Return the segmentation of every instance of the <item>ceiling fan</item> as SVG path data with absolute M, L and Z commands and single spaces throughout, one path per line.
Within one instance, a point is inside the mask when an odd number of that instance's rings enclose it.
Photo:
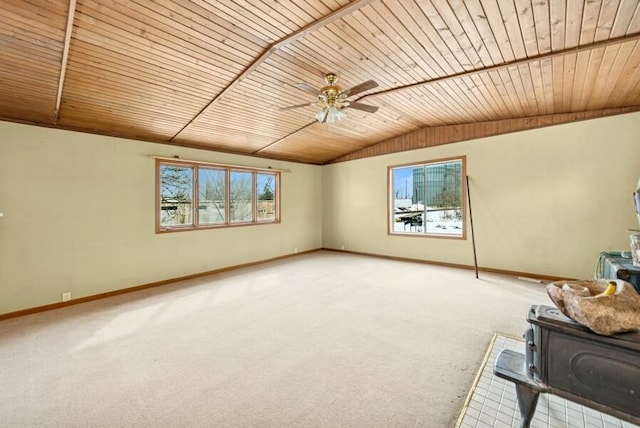
M 318 104 L 321 106 L 321 110 L 317 112 L 315 116 L 316 120 L 322 123 L 333 123 L 336 121 L 342 120 L 346 117 L 345 108 L 352 108 L 371 113 L 377 112 L 378 107 L 358 102 L 346 100 L 347 98 L 378 86 L 375 81 L 369 80 L 348 89 L 344 89 L 336 84 L 337 80 L 337 74 L 329 72 L 325 76 L 325 80 L 328 85 L 316 90 L 312 85 L 304 82 L 294 85 L 299 89 L 317 96 L 319 100 L 302 104 L 281 108 L 281 110 L 288 110 Z

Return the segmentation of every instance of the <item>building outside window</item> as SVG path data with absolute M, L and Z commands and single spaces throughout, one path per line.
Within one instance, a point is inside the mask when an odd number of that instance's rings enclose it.
M 461 238 L 465 238 L 465 201 L 464 197 L 465 157 L 454 158 L 389 167 L 389 233 L 418 236 L 431 236 Z

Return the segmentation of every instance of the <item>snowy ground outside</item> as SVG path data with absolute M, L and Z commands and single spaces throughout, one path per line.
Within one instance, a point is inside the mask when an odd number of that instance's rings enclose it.
M 427 212 L 426 233 L 430 234 L 451 235 L 462 235 L 462 220 L 457 218 L 456 214 L 460 210 L 445 210 L 432 208 L 428 208 Z M 424 223 L 422 220 L 424 213 L 422 205 L 409 207 L 404 210 L 396 210 L 394 217 L 394 222 L 393 231 L 397 233 L 424 233 Z

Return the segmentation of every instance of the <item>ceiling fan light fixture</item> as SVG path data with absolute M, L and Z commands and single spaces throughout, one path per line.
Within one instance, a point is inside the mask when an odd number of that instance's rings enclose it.
M 307 103 L 281 108 L 281 110 L 287 110 L 306 106 L 314 104 L 320 104 L 323 108 L 315 114 L 315 118 L 318 122 L 325 123 L 332 123 L 345 119 L 347 115 L 343 110 L 346 108 L 352 108 L 370 113 L 376 112 L 378 107 L 354 101 L 350 101 L 346 98 L 374 88 L 378 86 L 376 82 L 372 80 L 367 81 L 346 90 L 336 84 L 338 76 L 334 73 L 326 73 L 325 78 L 327 86 L 317 89 L 305 82 L 294 85 L 299 89 L 317 96 L 318 101 L 314 103 Z
M 340 121 L 346 118 L 346 113 L 339 108 L 333 105 L 324 108 L 316 113 L 315 117 L 318 122 L 333 123 Z

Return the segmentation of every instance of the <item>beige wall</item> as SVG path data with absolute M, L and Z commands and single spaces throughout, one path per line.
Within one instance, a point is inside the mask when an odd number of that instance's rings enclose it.
M 466 154 L 470 179 L 479 264 L 484 267 L 557 276 L 591 278 L 599 251 L 629 249 L 627 229 L 638 227 L 631 195 L 640 175 L 640 112 L 343 163 L 321 167 L 240 156 L 0 122 L 0 211 L 5 214 L 0 220 L 0 314 L 58 302 L 67 290 L 76 298 L 293 253 L 324 247 L 369 253 L 469 265 L 473 264 L 470 234 L 466 241 L 429 238 L 411 238 L 387 235 L 387 166 Z M 288 169 L 282 176 L 282 224 L 157 235 L 154 228 L 154 161 L 149 155 L 170 156 L 214 162 Z
M 325 166 L 323 172 L 324 194 L 323 247 L 338 249 L 344 244 L 346 250 L 468 265 L 474 265 L 470 233 L 466 241 L 431 238 L 387 236 L 387 166 L 461 155 L 467 155 L 467 173 L 469 177 L 479 266 L 521 272 L 579 278 L 592 278 L 597 258 L 601 251 L 629 250 L 629 228 L 638 228 L 632 196 L 640 174 L 640 113 L 634 113 L 412 151 Z
M 0 314 L 62 301 L 61 294 L 69 290 L 74 298 L 87 296 L 157 281 L 275 257 L 293 253 L 295 247 L 301 252 L 322 247 L 321 167 L 274 161 L 107 137 L 0 122 L 0 211 L 5 215 L 0 220 Z M 282 174 L 282 224 L 163 234 L 155 234 L 155 161 L 148 155 L 171 156 L 213 162 L 291 170 Z

